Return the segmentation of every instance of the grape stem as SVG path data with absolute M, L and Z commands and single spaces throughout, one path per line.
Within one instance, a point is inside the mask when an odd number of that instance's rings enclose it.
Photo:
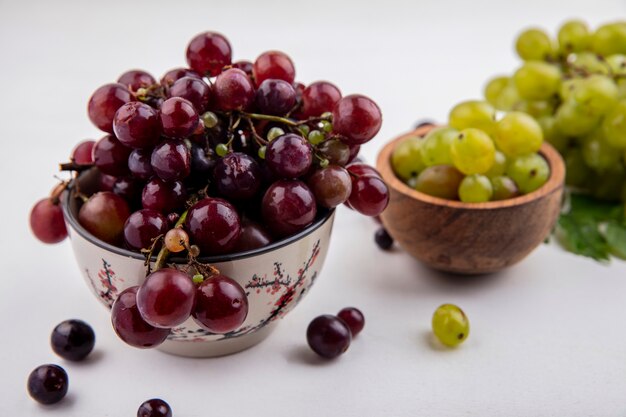
M 314 122 L 318 122 L 325 119 L 321 117 L 314 117 L 299 121 L 295 122 L 294 121 L 284 117 L 269 115 L 254 113 L 247 113 L 243 112 L 240 114 L 244 117 L 252 119 L 261 120 L 271 121 L 284 124 L 289 126 L 296 127 L 310 123 Z
M 79 173 L 90 169 L 94 167 L 94 164 L 79 164 L 73 161 L 69 162 L 60 164 L 60 171 L 72 171 L 79 172 Z
M 156 271 L 164 267 L 167 260 L 170 254 L 170 252 L 164 244 L 157 256 L 157 258 L 155 262 L 155 266 L 154 271 Z M 181 227 L 187 218 L 188 210 L 185 210 L 181 215 L 173 228 Z M 149 270 L 149 265 L 148 268 Z
M 269 142 L 260 136 L 257 132 L 255 128 L 251 118 L 245 118 L 250 128 L 251 132 L 257 143 L 261 146 L 267 145 Z

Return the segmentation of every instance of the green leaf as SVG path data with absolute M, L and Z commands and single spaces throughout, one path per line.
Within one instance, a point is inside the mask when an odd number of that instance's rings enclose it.
M 570 193 L 570 200 L 569 198 L 570 208 L 568 214 L 587 219 L 592 219 L 600 222 L 612 220 L 621 220 L 623 216 L 623 205 L 609 202 L 601 201 L 587 195 Z
M 622 259 L 626 259 L 626 226 L 622 223 L 615 221 L 611 221 L 606 224 L 606 229 L 604 232 L 604 236 L 606 240 L 609 247 L 610 252 L 614 255 Z
M 556 236 L 559 241 L 564 248 L 573 253 L 589 257 L 599 261 L 607 261 L 610 259 L 609 246 L 599 229 L 600 222 L 590 215 L 578 214 L 564 214 L 559 218 Z

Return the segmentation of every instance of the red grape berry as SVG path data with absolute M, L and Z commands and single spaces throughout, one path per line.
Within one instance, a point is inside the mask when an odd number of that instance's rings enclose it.
M 337 315 L 338 318 L 345 322 L 345 324 L 349 327 L 351 334 L 352 338 L 356 337 L 363 329 L 365 324 L 365 319 L 363 313 L 359 309 L 352 307 L 346 307 L 340 311 Z
M 111 192 L 98 192 L 90 197 L 88 201 L 83 204 L 79 211 L 78 218 L 80 225 L 95 237 L 109 244 L 117 245 L 122 242 L 124 230 L 124 224 L 130 215 L 130 211 L 127 203 L 123 198 Z
M 63 399 L 66 395 L 68 390 L 68 376 L 64 369 L 57 365 L 48 364 L 42 365 L 33 370 L 29 376 L 27 385 L 28 391 L 32 398 L 38 402 L 45 405 L 49 405 L 57 403 Z
M 203 255 L 207 256 L 227 253 L 234 248 L 241 233 L 241 225 L 239 216 L 235 208 L 228 201 L 218 198 L 206 198 L 193 205 L 189 210 L 185 224 L 185 228 L 189 235 L 193 243 L 199 247 Z
M 190 317 L 195 301 L 195 285 L 189 276 L 185 273 L 172 268 L 164 268 L 156 271 L 147 276 L 146 279 L 137 292 L 137 305 L 142 318 L 150 325 L 160 328 L 170 328 L 181 325 Z
M 124 145 L 113 135 L 107 135 L 99 140 L 94 146 L 93 151 L 93 160 L 96 166 L 102 173 L 114 176 L 121 176 L 129 173 L 128 164 L 128 159 L 132 149 Z
M 133 148 L 145 148 L 153 146 L 160 140 L 161 127 L 157 111 L 148 105 L 140 102 L 135 101 L 124 104 L 120 107 L 115 115 L 113 123 L 113 129 L 118 140 L 124 145 Z
M 348 201 L 351 207 L 362 214 L 369 216 L 379 216 L 387 206 L 389 201 L 389 192 L 387 187 L 381 178 L 373 175 L 365 175 L 353 180 L 352 187 L 352 191 Z
M 340 90 L 332 83 L 324 81 L 319 81 L 311 84 L 305 88 L 302 94 L 302 108 L 301 112 L 304 117 L 318 117 L 327 112 L 331 112 L 334 108 L 336 104 L 342 97 Z
M 300 181 L 292 180 L 280 180 L 271 185 L 268 189 L 262 201 L 262 215 L 265 223 L 272 233 L 278 237 L 285 237 L 296 233 L 302 230 L 311 224 L 315 218 L 317 211 L 314 195 L 305 183 Z
M 207 84 L 200 78 L 193 76 L 187 76 L 179 79 L 172 84 L 169 90 L 169 97 L 180 97 L 186 99 L 193 104 L 196 110 L 200 113 L 205 112 L 209 104 L 211 97 L 211 90 L 208 84 Z
M 181 97 L 172 97 L 163 102 L 160 109 L 160 118 L 163 134 L 168 137 L 173 138 L 185 138 L 191 135 L 198 125 L 199 119 L 198 113 L 191 102 Z
M 213 173 L 215 183 L 220 194 L 230 199 L 236 200 L 249 199 L 258 193 L 260 188 L 262 175 L 258 162 L 245 153 L 235 152 L 227 154 L 216 163 Z
M 194 37 L 188 45 L 186 53 L 187 61 L 191 69 L 204 76 L 208 76 L 213 77 L 221 73 L 223 67 L 231 64 L 232 51 L 231 47 L 227 39 L 221 34 L 214 32 L 205 32 Z
M 136 91 L 140 88 L 144 88 L 149 87 L 157 83 L 154 77 L 145 71 L 141 70 L 129 70 L 124 73 L 119 77 L 117 82 L 125 86 L 132 91 Z
M 137 413 L 137 417 L 172 417 L 172 411 L 170 407 L 166 402 L 161 399 L 150 399 L 141 404 L 139 408 Z
M 256 104 L 259 111 L 265 114 L 282 116 L 291 110 L 296 104 L 296 92 L 291 84 L 283 80 L 267 79 L 260 84 L 256 93 Z
M 313 351 L 322 357 L 329 359 L 336 358 L 345 352 L 349 346 L 352 338 L 350 329 L 346 323 L 337 317 L 330 315 L 323 315 L 314 319 L 309 325 L 307 329 L 307 340 L 309 345 Z
M 243 252 L 253 250 L 269 245 L 273 240 L 268 231 L 259 224 L 245 219 L 242 223 L 242 230 L 235 249 L 235 252 Z
M 386 230 L 385 228 L 381 227 L 375 232 L 375 241 L 379 248 L 383 250 L 390 250 L 393 245 L 393 239 Z
M 142 192 L 141 199 L 143 208 L 156 210 L 164 214 L 173 212 L 183 207 L 187 198 L 187 191 L 181 181 L 166 182 L 160 179 L 153 179 L 145 185 Z
M 160 178 L 165 181 L 174 181 L 186 178 L 191 173 L 191 156 L 189 150 L 184 142 L 177 140 L 165 140 L 155 147 L 151 155 L 151 165 L 154 173 Z
M 253 104 L 255 96 L 254 86 L 246 73 L 241 70 L 235 68 L 231 68 L 218 75 L 215 81 L 214 90 L 217 104 L 221 110 L 227 111 L 232 110 L 246 110 Z
M 127 246 L 135 250 L 148 249 L 152 246 L 154 239 L 165 234 L 168 229 L 168 224 L 167 220 L 162 214 L 157 211 L 149 209 L 142 209 L 131 214 L 124 226 L 124 239 Z
M 329 165 L 328 167 L 317 170 L 308 178 L 308 184 L 316 199 L 317 203 L 324 207 L 330 208 L 335 207 L 347 201 L 351 193 L 352 187 L 352 181 L 350 175 L 346 169 L 335 165 Z
M 160 83 L 163 87 L 168 88 L 172 85 L 179 79 L 186 77 L 192 77 L 202 79 L 202 78 L 199 74 L 192 70 L 187 68 L 174 68 L 166 73 L 161 79 Z
M 242 325 L 246 318 L 248 313 L 248 303 L 247 296 L 243 288 L 235 280 L 223 275 L 217 275 L 205 280 L 198 286 L 196 296 L 196 304 L 193 311 L 193 319 L 202 327 L 213 333 L 223 334 L 236 330 Z
M 271 141 L 267 147 L 266 152 L 265 160 L 268 166 L 277 176 L 285 178 L 297 178 L 307 173 L 310 168 L 313 161 L 313 157 L 311 145 L 305 139 L 298 135 L 290 133 L 281 136 Z
M 131 174 L 136 178 L 142 180 L 147 180 L 151 178 L 154 173 L 151 164 L 151 159 L 152 149 L 135 149 L 130 153 L 128 160 L 128 167 Z
M 379 132 L 382 122 L 382 115 L 380 109 L 376 103 L 367 97 L 360 95 L 350 95 L 343 98 L 337 102 L 333 110 L 333 129 L 336 133 L 345 137 L 344 140 L 350 145 L 360 145 L 372 139 Z
M 77 164 L 93 164 L 93 148 L 96 142 L 92 140 L 88 140 L 80 143 L 75 147 L 72 153 L 71 160 Z
M 295 79 L 295 68 L 293 63 L 289 56 L 282 52 L 278 51 L 268 51 L 259 56 L 254 63 L 253 70 L 256 84 L 259 85 L 267 79 L 281 79 L 292 85 Z
M 109 133 L 113 133 L 113 120 L 116 112 L 122 105 L 133 100 L 133 98 L 127 87 L 118 83 L 107 84 L 97 89 L 90 98 L 88 105 L 88 116 L 94 125 L 105 132 Z
M 59 243 L 65 239 L 68 235 L 63 215 L 63 211 L 60 204 L 55 204 L 51 198 L 45 198 L 36 203 L 32 209 L 30 215 L 30 226 L 33 233 L 41 242 L 49 244 Z

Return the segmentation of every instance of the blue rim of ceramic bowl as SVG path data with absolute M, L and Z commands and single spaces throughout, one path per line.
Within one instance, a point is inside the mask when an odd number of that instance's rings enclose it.
M 230 254 L 210 256 L 198 257 L 199 261 L 205 263 L 216 263 L 232 261 L 243 259 L 265 254 L 280 249 L 306 237 L 318 229 L 331 219 L 335 211 L 335 207 L 331 209 L 324 209 L 318 212 L 316 220 L 305 229 L 284 239 L 276 241 L 264 247 L 258 249 Z M 71 189 L 64 193 L 62 206 L 65 219 L 69 224 L 78 234 L 91 243 L 105 250 L 119 255 L 141 260 L 146 260 L 142 254 L 123 248 L 118 247 L 97 239 L 81 226 L 77 219 L 70 210 Z M 171 263 L 182 263 L 186 262 L 186 258 L 176 257 L 170 257 Z M 150 261 L 155 261 L 157 256 L 153 256 Z

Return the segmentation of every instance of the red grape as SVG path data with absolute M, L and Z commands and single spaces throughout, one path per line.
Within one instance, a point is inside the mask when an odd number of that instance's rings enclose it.
M 230 199 L 237 200 L 248 199 L 254 196 L 258 191 L 261 185 L 261 172 L 258 162 L 245 153 L 235 152 L 227 154 L 216 163 L 213 173 L 214 180 L 218 190 L 222 195 Z
M 93 148 L 96 142 L 92 140 L 88 140 L 80 143 L 75 147 L 72 153 L 71 160 L 78 164 L 93 164 Z
M 200 113 L 204 113 L 208 107 L 211 97 L 211 88 L 202 79 L 192 76 L 187 76 L 177 80 L 171 86 L 169 90 L 169 97 L 180 97 L 186 99 L 192 103 L 196 110 Z
M 262 214 L 264 222 L 273 234 L 279 237 L 283 237 L 291 235 L 302 230 L 312 223 L 315 218 L 317 210 L 314 195 L 304 182 L 293 180 L 279 180 L 270 186 L 263 197 L 262 204 Z
M 323 315 L 314 319 L 309 325 L 307 329 L 307 340 L 309 345 L 314 352 L 323 357 L 328 359 L 332 359 L 337 357 L 344 353 L 349 347 L 352 337 L 349 327 L 340 319 L 331 315 Z
M 242 230 L 236 246 L 233 252 L 242 252 L 257 249 L 268 245 L 273 241 L 271 236 L 261 225 L 245 219 L 242 223 Z
M 185 77 L 192 77 L 202 79 L 202 78 L 199 74 L 192 70 L 187 68 L 176 68 L 169 71 L 161 78 L 160 83 L 163 87 L 170 87 L 175 82 L 179 79 Z
M 253 63 L 249 61 L 245 60 L 241 60 L 232 64 L 232 67 L 235 68 L 239 69 L 245 72 L 248 77 L 252 80 L 254 76 L 253 73 Z
M 218 75 L 215 81 L 214 87 L 214 91 L 219 108 L 226 111 L 233 110 L 245 110 L 249 108 L 253 102 L 255 97 L 254 87 L 248 76 L 241 70 L 235 68 L 231 68 Z
M 295 79 L 295 68 L 293 63 L 289 56 L 282 52 L 278 51 L 268 51 L 259 56 L 254 63 L 253 70 L 256 84 L 259 85 L 267 79 L 281 79 L 292 85 Z
M 120 107 L 115 115 L 113 123 L 113 129 L 118 140 L 124 145 L 133 148 L 144 148 L 154 146 L 160 139 L 161 128 L 158 113 L 157 111 L 148 105 L 137 101 L 124 104 Z
M 256 93 L 256 104 L 260 112 L 271 115 L 284 115 L 296 105 L 296 92 L 292 85 L 282 80 L 267 79 L 260 84 Z
M 142 192 L 142 204 L 143 208 L 156 210 L 162 213 L 169 213 L 182 208 L 185 204 L 187 197 L 187 192 L 181 181 L 165 182 L 160 179 L 151 179 L 145 186 Z
M 88 105 L 88 115 L 93 124 L 100 129 L 108 133 L 113 133 L 113 120 L 116 112 L 122 105 L 133 100 L 132 95 L 124 85 L 118 83 L 114 84 L 107 84 L 97 89 L 90 98 Z
M 128 163 L 128 159 L 132 149 L 125 146 L 113 135 L 107 135 L 101 139 L 94 145 L 93 152 L 93 159 L 95 164 L 102 173 L 114 176 L 119 176 L 129 174 Z
M 310 144 L 305 139 L 298 135 L 289 133 L 276 138 L 267 145 L 265 161 L 268 166 L 274 173 L 280 177 L 289 178 L 296 178 L 301 176 L 308 172 L 313 160 L 312 150 Z
M 130 70 L 123 73 L 119 78 L 117 82 L 125 86 L 132 91 L 136 91 L 142 87 L 148 87 L 157 83 L 153 76 L 146 72 L 142 70 Z
M 88 201 L 83 204 L 79 211 L 78 218 L 80 225 L 95 237 L 110 244 L 116 245 L 121 243 L 123 237 L 124 225 L 130 214 L 129 206 L 123 198 L 111 192 L 98 192 L 90 197 Z
M 160 117 L 162 129 L 164 135 L 173 138 L 185 138 L 192 134 L 198 125 L 199 119 L 199 115 L 191 102 L 181 97 L 172 97 L 163 102 L 160 109 Z
M 197 245 L 205 256 L 228 253 L 234 248 L 241 233 L 241 225 L 239 215 L 233 206 L 225 200 L 217 198 L 204 198 L 190 208 L 186 219 L 185 228 L 189 234 L 193 243 Z
M 352 338 L 361 332 L 365 324 L 365 320 L 364 316 L 362 312 L 356 308 L 352 307 L 348 307 L 341 310 L 337 315 L 337 317 L 346 323 L 350 330 Z
M 143 185 L 136 179 L 130 176 L 122 177 L 117 179 L 113 186 L 112 191 L 117 195 L 125 199 L 131 206 L 135 206 L 139 205 L 141 197 L 141 192 Z
M 138 348 L 151 348 L 159 345 L 165 341 L 170 333 L 170 329 L 157 328 L 149 324 L 142 318 L 137 305 L 137 294 L 139 287 L 138 286 L 128 288 L 121 293 L 113 304 L 111 312 L 111 318 L 113 327 L 116 333 L 125 343 Z
M 128 247 L 135 250 L 148 249 L 152 246 L 153 240 L 159 236 L 164 235 L 168 230 L 168 223 L 166 218 L 160 213 L 154 210 L 144 209 L 135 212 L 128 218 L 124 226 L 124 239 Z
M 139 408 L 137 413 L 137 417 L 172 417 L 172 411 L 170 406 L 164 401 L 160 399 L 151 399 L 144 402 Z
M 30 213 L 30 226 L 33 233 L 42 243 L 53 244 L 63 241 L 68 235 L 64 220 L 62 208 L 60 204 L 55 204 L 51 198 L 46 198 L 37 202 L 32 209 Z
M 338 139 L 328 139 L 320 144 L 318 147 L 319 152 L 328 160 L 330 164 L 342 166 L 346 165 L 350 157 L 350 149 L 348 145 Z
M 323 113 L 332 111 L 335 105 L 342 97 L 340 90 L 332 83 L 324 81 L 319 81 L 313 83 L 304 89 L 302 96 L 302 113 L 305 118 L 312 117 L 318 117 Z
M 118 179 L 117 177 L 102 173 L 99 173 L 98 182 L 98 191 L 113 191 L 113 188 Z
M 205 280 L 198 286 L 196 294 L 196 304 L 193 311 L 193 315 L 194 321 L 204 328 L 213 333 L 224 334 L 235 330 L 241 326 L 247 317 L 248 311 L 248 303 L 247 296 L 243 288 L 235 280 L 223 275 L 217 275 Z
M 346 166 L 346 169 L 351 173 L 357 176 L 372 175 L 377 177 L 382 178 L 381 174 L 377 170 L 371 166 L 367 164 L 360 162 L 355 162 Z
M 147 276 L 137 292 L 137 306 L 142 318 L 150 325 L 160 328 L 172 328 L 181 325 L 190 317 L 195 302 L 196 288 L 190 277 L 185 273 L 172 268 L 164 268 L 156 271 Z
M 372 139 L 379 132 L 382 122 L 382 115 L 380 110 L 376 103 L 367 97 L 360 95 L 349 95 L 338 101 L 333 110 L 333 131 L 345 137 L 344 141 L 350 145 L 360 145 Z
M 348 163 L 350 163 L 354 161 L 357 158 L 360 151 L 361 146 L 359 145 L 349 145 L 350 153 L 349 160 L 348 158 Z
M 352 188 L 352 192 L 348 200 L 351 207 L 362 214 L 369 216 L 378 216 L 386 208 L 389 201 L 389 192 L 387 187 L 383 180 L 377 176 L 371 175 L 363 175 L 358 178 L 353 180 Z
M 191 169 L 191 158 L 189 150 L 184 142 L 177 140 L 165 140 L 153 149 L 151 157 L 151 165 L 154 172 L 157 176 L 166 181 L 173 181 L 186 178 L 189 174 Z
M 205 32 L 198 35 L 192 39 L 187 48 L 186 55 L 189 67 L 198 73 L 205 76 L 216 76 L 222 71 L 223 67 L 231 63 L 232 50 L 228 41 L 223 35 L 213 32 Z
M 154 173 L 151 164 L 151 159 L 152 149 L 135 149 L 130 153 L 128 160 L 128 166 L 130 171 L 135 178 L 143 180 L 147 180 L 151 178 Z
M 335 165 L 329 165 L 328 167 L 317 170 L 310 176 L 307 182 L 316 199 L 317 203 L 325 207 L 330 208 L 335 207 L 345 202 L 350 196 L 352 188 L 352 183 L 350 175 L 346 169 Z

